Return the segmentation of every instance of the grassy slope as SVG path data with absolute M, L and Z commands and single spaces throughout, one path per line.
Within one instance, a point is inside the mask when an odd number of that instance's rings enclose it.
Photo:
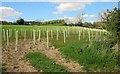
M 77 61 L 82 65 L 83 65 L 86 70 L 91 71 L 97 70 L 97 71 L 101 70 L 99 71 L 116 71 L 118 67 L 117 67 L 116 63 L 116 59 L 114 59 L 115 57 L 116 52 L 113 50 L 109 48 L 109 40 L 108 43 L 104 41 L 105 42 L 90 42 L 86 41 L 89 38 L 85 38 L 89 36 L 87 35 L 83 37 L 85 37 L 84 39 L 82 38 L 79 42 L 78 37 L 78 35 L 72 35 L 66 39 L 66 43 L 64 45 L 63 40 L 63 36 L 60 36 L 58 41 L 57 42 L 56 38 L 52 39 L 50 39 L 52 43 L 55 47 L 60 48 L 60 51 L 65 55 L 67 59 L 72 59 Z M 14 26 L 4 25 L 6 26 L 1 26 L 5 29 L 16 29 L 20 30 L 21 29 L 28 30 L 27 35 L 28 33 L 27 37 L 28 36 L 27 38 L 31 37 L 30 36 L 30 29 L 38 29 L 46 31 L 46 29 L 52 30 L 56 30 L 58 29 L 63 30 L 61 29 L 65 29 L 68 27 L 62 26 Z M 56 37 L 56 36 L 57 35 L 53 36 Z M 14 39 L 14 34 L 13 37 Z M 20 34 L 19 36 L 21 36 Z
M 31 36 L 31 32 L 32 34 L 33 32 L 32 33 L 33 29 L 36 30 L 36 38 L 38 38 L 38 30 L 41 30 L 41 35 L 42 37 L 46 37 L 46 32 L 47 30 L 51 31 L 52 29 L 53 32 L 57 30 L 61 30 L 62 31 L 64 29 L 68 29 L 68 27 L 64 26 L 31 26 L 19 25 L 21 26 L 17 25 L 3 25 L 2 28 L 3 29 L 7 30 L 12 29 L 12 37 L 9 38 L 14 39 L 15 37 L 15 31 L 19 31 L 19 39 L 23 39 L 24 38 L 24 34 L 26 30 L 26 37 L 27 39 L 32 38 Z M 21 31 L 21 30 L 22 30 L 23 31 Z M 21 33 L 22 32 L 22 35 Z
M 28 54 L 25 56 L 30 62 L 31 62 L 32 66 L 38 69 L 39 70 L 43 70 L 43 72 L 67 72 L 67 70 L 64 70 L 66 69 L 62 66 L 55 63 L 56 62 L 48 58 L 44 55 L 38 52 L 33 52 Z
M 32 26 L 20 25 L 2 25 L 2 28 L 9 29 L 18 29 L 16 30 L 24 29 L 25 30 L 34 29 L 38 30 L 37 29 L 45 30 L 49 29 L 49 30 L 53 29 L 51 30 L 62 29 L 66 28 L 66 26 Z
M 82 36 L 80 41 L 78 40 L 78 36 L 74 35 L 72 35 L 65 40 L 67 40 L 65 44 L 63 42 L 63 37 L 59 37 L 59 40 L 58 41 L 54 39 L 51 39 L 51 41 L 54 46 L 61 49 L 60 50 L 61 52 L 63 52 L 61 53 L 65 55 L 67 59 L 71 59 L 76 61 L 80 63 L 82 65 L 83 65 L 85 70 L 90 71 L 116 71 L 118 70 L 118 66 L 116 64 L 116 60 L 115 58 L 116 54 L 115 50 L 111 49 L 110 49 L 109 45 L 110 47 L 109 41 L 107 41 L 109 43 L 106 43 L 106 41 L 96 42 L 94 41 L 88 42 L 90 41 L 84 41 L 88 39 L 86 37 L 86 39 L 84 38 L 83 40 Z

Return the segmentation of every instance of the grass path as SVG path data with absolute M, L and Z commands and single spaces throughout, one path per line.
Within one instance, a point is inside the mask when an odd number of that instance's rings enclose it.
M 48 57 L 55 60 L 57 64 L 64 65 L 62 66 L 66 67 L 66 69 L 70 72 L 78 72 L 82 71 L 82 66 L 80 66 L 77 62 L 70 60 L 66 60 L 59 50 L 54 48 L 55 47 L 51 47 L 48 49 L 46 49 L 46 43 L 47 42 L 43 41 L 42 42 L 41 41 L 39 45 L 36 45 L 36 48 L 39 48 L 40 52 L 41 52 L 47 56 Z M 42 46 L 39 46 L 40 45 Z
M 37 51 L 46 55 L 47 57 L 56 61 L 56 65 L 57 64 L 64 66 L 67 70 L 67 71 L 72 72 L 78 72 L 82 71 L 82 66 L 80 66 L 77 62 L 70 60 L 66 60 L 64 57 L 58 50 L 51 46 L 49 49 L 46 49 L 46 44 L 45 40 L 42 40 L 41 42 L 37 42 L 34 46 L 33 44 L 33 41 L 32 40 L 22 41 L 24 40 L 19 40 L 19 44 L 20 43 L 18 47 L 18 51 L 15 51 L 15 47 L 13 42 L 11 42 L 9 46 L 5 47 L 3 45 L 3 63 L 5 63 L 7 67 L 7 71 L 12 72 L 38 72 L 38 70 L 31 66 L 30 62 L 25 60 L 23 57 L 24 57 L 24 55 L 30 52 L 32 52 Z M 42 73 L 42 70 L 41 71 Z

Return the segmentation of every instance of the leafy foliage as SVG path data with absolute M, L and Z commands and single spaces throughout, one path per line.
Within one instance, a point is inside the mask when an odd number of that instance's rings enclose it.
M 118 46 L 118 51 L 119 49 L 117 56 L 118 54 L 117 58 L 118 60 L 117 61 L 120 68 L 120 8 L 115 8 L 112 10 L 107 10 L 105 14 L 104 12 L 104 16 L 102 16 L 103 19 L 106 24 L 106 28 L 112 35 L 113 40 L 114 38 L 114 42 L 117 42 L 114 44 L 113 45 L 117 44 Z
M 24 25 L 24 19 L 21 18 L 16 21 L 19 25 Z
M 61 26 L 65 25 L 65 21 L 63 20 L 53 20 L 49 21 L 41 22 L 41 25 L 54 25 Z
M 110 32 L 111 32 L 114 37 L 118 40 L 120 40 L 120 9 L 119 8 L 115 8 L 112 10 L 107 10 L 105 14 L 104 12 L 104 16 L 102 16 L 102 18 L 106 24 L 106 27 L 105 28 Z

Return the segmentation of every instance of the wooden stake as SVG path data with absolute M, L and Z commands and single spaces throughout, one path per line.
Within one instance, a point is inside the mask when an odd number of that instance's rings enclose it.
M 9 39 L 11 36 L 11 29 L 9 29 Z
M 66 30 L 63 31 L 64 37 L 64 44 L 66 42 L 65 31 Z
M 39 37 L 39 30 L 36 30 L 36 37 Z
M 35 30 L 33 30 L 33 42 L 35 45 Z
M 95 40 L 97 41 L 98 38 L 96 37 L 98 37 L 97 32 L 96 30 L 95 32 L 96 36 L 95 34 Z
M 57 29 L 57 34 L 56 38 L 58 41 L 58 35 L 59 37 L 58 33 L 59 34 Z
M 6 33 L 7 37 L 7 45 L 9 45 L 9 35 L 8 37 L 9 33 L 7 29 Z
M 46 33 L 47 39 L 47 49 L 49 48 L 49 44 L 48 46 L 49 42 L 48 31 L 48 29 Z
M 39 36 L 38 41 L 40 41 L 41 37 L 41 30 L 39 30 Z
M 99 41 L 101 41 L 101 31 L 99 31 L 99 37 L 98 35 L 99 39 L 98 37 Z
M 33 37 L 33 30 L 31 28 L 31 40 Z
M 79 41 L 80 39 L 81 33 L 79 29 Z
M 91 30 L 91 36 L 93 40 L 93 30 Z
M 53 38 L 53 31 L 51 29 L 51 38 Z
M 17 30 L 15 36 L 16 40 L 16 44 L 15 49 L 17 52 L 18 40 L 18 32 Z
M 85 31 L 83 29 L 82 31 L 83 38 L 84 40 L 84 35 Z
M 6 37 L 5 39 L 5 30 L 3 28 L 3 39 L 5 42 Z
M 102 35 L 102 31 L 100 31 L 100 38 Z

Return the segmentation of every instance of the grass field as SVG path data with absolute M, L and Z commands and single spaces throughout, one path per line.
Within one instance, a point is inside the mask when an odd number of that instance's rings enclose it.
M 92 72 L 95 71 L 103 71 L 101 72 L 106 71 L 104 72 L 109 71 L 107 72 L 112 71 L 116 71 L 118 70 L 118 66 L 116 62 L 118 60 L 114 58 L 117 56 L 117 53 L 114 48 L 113 50 L 110 46 L 111 41 L 84 41 L 87 39 L 82 39 L 79 41 L 77 37 L 74 35 L 70 37 L 69 36 L 66 40 L 66 41 L 65 45 L 62 40 L 64 39 L 61 38 L 58 40 L 51 39 L 52 44 L 57 48 L 60 48 L 60 50 L 62 53 L 67 59 L 71 59 L 76 61 L 80 63 L 79 64 L 83 65 L 85 70 Z
M 33 39 L 33 33 L 32 35 L 33 29 L 36 30 L 35 38 L 38 39 L 39 35 L 39 29 L 41 32 L 41 38 L 44 38 L 46 41 L 46 32 L 48 29 L 49 33 L 49 42 L 53 44 L 52 45 L 56 47 L 56 48 L 60 48 L 59 51 L 64 55 L 66 59 L 76 61 L 81 65 L 83 66 L 84 70 L 89 71 L 109 71 L 117 71 L 118 69 L 118 67 L 116 63 L 117 59 L 115 59 L 117 53 L 114 48 L 113 50 L 111 44 L 114 40 L 109 38 L 109 33 L 104 30 L 91 29 L 76 27 L 57 26 L 56 26 L 18 26 L 4 25 L 6 26 L 2 26 L 2 29 L 8 30 L 12 29 L 12 31 L 13 32 L 9 33 L 9 41 L 14 41 L 15 39 L 15 31 L 17 31 L 19 32 L 18 39 L 24 39 L 24 35 L 26 30 L 26 39 Z M 30 60 L 31 61 L 33 66 L 41 69 L 48 72 L 51 71 L 56 71 L 54 72 L 61 71 L 66 71 L 64 68 L 56 64 L 53 65 L 51 64 L 55 62 L 39 53 L 34 52 L 27 55 L 28 60 Z M 6 40 L 3 39 L 3 44 L 6 45 Z M 53 39 L 51 36 L 51 29 L 52 31 L 53 35 Z M 64 40 L 64 35 L 63 30 L 65 33 L 65 43 Z M 49 68 L 45 68 L 44 66 L 49 66 Z M 58 37 L 57 36 L 57 29 L 58 31 Z M 80 30 L 80 35 L 79 33 Z M 35 58 L 38 57 L 40 58 Z M 58 40 L 56 39 L 58 38 Z M 47 62 L 44 62 L 45 61 Z

